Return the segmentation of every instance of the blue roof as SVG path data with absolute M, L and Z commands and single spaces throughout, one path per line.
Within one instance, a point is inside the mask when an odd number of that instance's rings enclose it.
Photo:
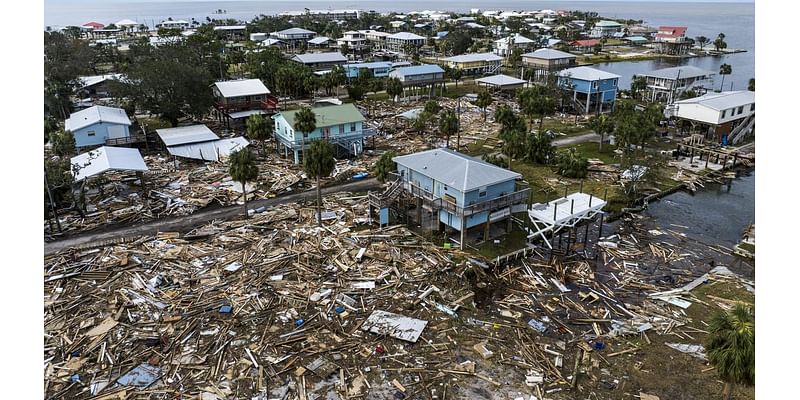
M 431 64 L 425 64 L 421 65 L 415 66 L 396 68 L 392 72 L 403 76 L 423 74 L 443 73 L 444 71 L 439 65 Z

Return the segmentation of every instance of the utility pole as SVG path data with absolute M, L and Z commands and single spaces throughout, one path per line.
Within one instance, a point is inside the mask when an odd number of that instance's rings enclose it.
M 457 100 L 457 107 L 456 111 L 457 119 L 457 125 L 456 123 L 457 129 L 457 140 L 456 151 L 460 151 L 460 96 Z

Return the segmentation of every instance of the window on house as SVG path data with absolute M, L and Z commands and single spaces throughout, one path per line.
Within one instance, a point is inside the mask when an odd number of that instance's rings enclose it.
M 343 134 L 345 130 L 344 125 L 340 125 L 339 128 L 339 133 L 342 134 Z
M 94 131 L 88 131 L 87 134 L 87 136 L 91 137 L 95 136 L 96 132 Z
M 726 116 L 727 110 L 723 110 L 721 117 L 723 120 Z
M 740 106 L 737 111 L 737 115 L 742 113 L 743 112 L 743 108 L 745 107 L 741 106 Z
M 755 104 L 753 104 L 755 103 L 751 104 L 750 112 L 751 110 L 751 112 L 755 110 Z
M 356 125 L 355 123 L 351 123 L 350 126 L 350 132 L 355 132 L 356 130 Z
M 479 197 L 485 197 L 487 193 L 487 189 L 486 187 L 482 187 L 480 188 L 479 189 Z

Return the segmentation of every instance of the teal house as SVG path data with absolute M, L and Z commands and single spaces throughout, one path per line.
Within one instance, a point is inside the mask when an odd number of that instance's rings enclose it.
M 76 147 L 81 148 L 111 144 L 118 144 L 129 140 L 131 137 L 129 129 L 131 122 L 126 113 L 123 109 L 103 106 L 94 106 L 71 114 L 69 119 L 65 120 L 65 130 L 72 132 L 75 139 Z
M 295 127 L 295 118 L 299 110 L 285 111 L 278 113 L 273 117 L 275 124 L 274 136 L 276 140 L 278 152 L 287 157 L 291 154 L 296 164 L 300 163 L 302 150 L 308 147 L 313 140 L 326 140 L 335 146 L 336 154 L 348 156 L 361 154 L 365 139 L 376 134 L 375 130 L 364 126 L 365 118 L 353 104 L 342 104 L 344 105 L 316 107 L 312 109 L 316 117 L 316 128 L 313 132 L 307 133 L 299 132 Z

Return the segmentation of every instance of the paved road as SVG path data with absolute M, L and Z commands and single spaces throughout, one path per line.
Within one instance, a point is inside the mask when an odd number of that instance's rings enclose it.
M 589 142 L 600 142 L 600 135 L 593 132 L 585 134 L 554 140 L 553 143 L 554 146 L 560 147 L 582 143 Z
M 157 220 L 102 232 L 91 232 L 68 237 L 60 240 L 45 243 L 44 248 L 45 255 L 52 254 L 64 249 L 94 242 L 101 242 L 130 237 L 155 234 L 159 232 L 176 231 L 185 232 L 216 219 L 226 219 L 243 215 L 243 208 L 240 204 L 212 210 L 200 211 L 190 215 Z M 317 191 L 313 190 L 268 199 L 249 202 L 248 207 L 254 209 L 262 206 L 267 207 L 309 199 L 314 199 Z M 378 188 L 380 184 L 375 177 L 361 181 L 351 182 L 339 185 L 322 188 L 322 193 L 327 194 L 341 192 L 359 192 Z

